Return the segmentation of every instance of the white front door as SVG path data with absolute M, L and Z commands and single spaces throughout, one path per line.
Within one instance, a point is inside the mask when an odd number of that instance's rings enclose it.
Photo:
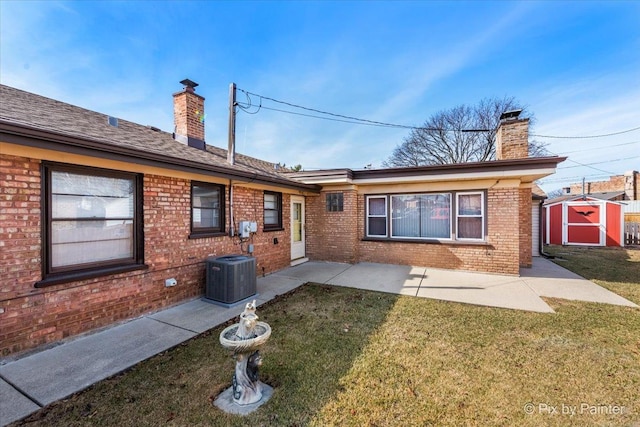
M 294 260 L 300 259 L 305 257 L 305 225 L 304 221 L 305 215 L 305 208 L 304 197 L 296 196 L 291 196 L 291 259 Z

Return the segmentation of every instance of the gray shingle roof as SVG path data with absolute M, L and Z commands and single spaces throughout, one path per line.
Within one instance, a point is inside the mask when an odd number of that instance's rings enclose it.
M 218 172 L 227 171 L 232 177 L 235 173 L 246 174 L 256 174 L 260 178 L 269 182 L 308 189 L 312 187 L 286 177 L 276 169 L 274 164 L 237 153 L 234 166 L 227 163 L 227 150 L 208 145 L 205 151 L 185 145 L 175 140 L 172 134 L 118 118 L 118 127 L 111 126 L 108 122 L 110 116 L 0 84 L 0 125 L 5 124 L 32 130 L 38 130 L 57 136 L 75 138 L 89 142 L 95 147 L 95 143 L 102 144 L 105 148 L 134 150 L 142 156 L 149 156 L 191 162 L 200 169 L 215 168 Z

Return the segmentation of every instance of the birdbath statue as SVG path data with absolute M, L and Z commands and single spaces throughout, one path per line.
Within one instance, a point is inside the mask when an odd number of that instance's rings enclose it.
M 251 412 L 265 402 L 272 395 L 272 388 L 258 380 L 258 369 L 262 362 L 258 348 L 266 342 L 271 334 L 271 328 L 267 323 L 259 321 L 256 312 L 255 299 L 251 303 L 247 303 L 244 310 L 240 315 L 240 322 L 222 330 L 219 338 L 222 346 L 227 349 L 233 351 L 236 363 L 231 387 L 220 394 L 214 402 L 215 405 L 227 412 L 239 414 L 245 414 Z

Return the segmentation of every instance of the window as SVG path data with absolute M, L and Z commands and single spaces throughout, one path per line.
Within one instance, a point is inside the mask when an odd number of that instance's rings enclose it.
M 331 212 L 339 212 L 343 211 L 343 193 L 326 193 L 326 211 Z
M 450 194 L 414 194 L 412 195 L 403 195 L 391 196 L 391 237 L 398 237 L 425 238 L 442 238 L 449 239 L 451 236 L 451 227 L 450 210 L 451 199 Z
M 279 230 L 283 229 L 282 224 L 282 194 L 278 193 L 265 191 L 264 194 L 264 230 Z
M 115 272 L 129 270 L 142 265 L 143 253 L 142 224 L 142 177 L 136 174 L 58 164 L 44 164 L 43 171 L 45 193 L 43 215 L 45 230 L 43 249 L 43 281 L 36 286 L 42 286 Z
M 482 240 L 484 237 L 484 210 L 483 193 L 457 193 L 457 239 L 467 239 Z
M 366 235 L 373 237 L 387 237 L 387 196 L 369 196 L 367 199 L 367 214 L 367 225 Z
M 225 196 L 225 187 L 221 185 L 205 183 L 192 182 L 191 189 L 191 228 L 192 236 L 199 237 L 203 237 L 223 233 L 225 222 L 224 216 L 225 212 L 224 204 Z
M 468 192 L 435 193 L 417 194 L 399 194 L 366 196 L 366 236 L 376 238 L 404 239 L 443 240 L 466 240 L 483 241 L 485 237 L 485 192 Z

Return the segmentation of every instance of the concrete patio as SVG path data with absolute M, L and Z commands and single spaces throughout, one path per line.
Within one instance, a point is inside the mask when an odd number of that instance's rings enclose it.
M 18 357 L 5 359 L 0 362 L 0 426 L 16 421 L 51 403 L 68 396 L 174 346 L 239 315 L 243 308 L 242 303 L 229 309 L 197 299 L 105 329 Z M 612 304 L 637 308 L 637 305 L 545 259 L 536 258 L 532 269 L 521 269 L 521 277 L 484 274 L 418 267 L 365 263 L 353 265 L 338 263 L 308 262 L 258 279 L 257 303 L 262 304 L 307 282 L 312 282 L 479 305 L 553 314 L 553 309 L 540 297 L 549 297 Z

